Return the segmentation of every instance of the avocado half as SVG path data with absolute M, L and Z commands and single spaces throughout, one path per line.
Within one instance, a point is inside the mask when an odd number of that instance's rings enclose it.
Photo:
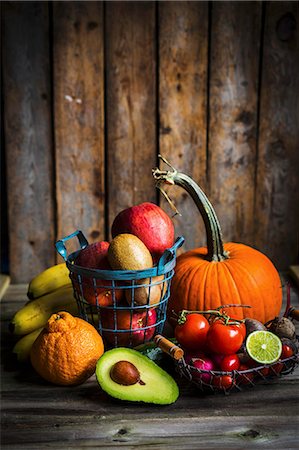
M 96 377 L 101 388 L 111 396 L 115 398 L 128 401 L 152 403 L 157 404 L 170 404 L 175 402 L 179 395 L 179 389 L 174 379 L 166 372 L 146 356 L 142 355 L 138 351 L 131 349 L 119 347 L 105 352 L 100 358 L 97 363 L 96 370 Z M 127 385 L 119 384 L 111 379 L 111 371 L 114 365 L 120 361 L 127 361 L 135 366 L 139 372 L 141 381 L 131 385 Z

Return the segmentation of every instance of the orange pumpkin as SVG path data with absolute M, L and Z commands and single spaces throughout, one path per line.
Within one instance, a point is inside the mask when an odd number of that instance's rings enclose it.
M 247 317 L 254 318 L 264 323 L 279 315 L 282 303 L 282 290 L 281 281 L 278 273 L 270 259 L 262 253 L 246 245 L 237 243 L 229 243 L 223 244 L 220 225 L 213 207 L 204 193 L 194 181 L 186 175 L 178 172 L 172 167 L 173 171 L 162 171 L 158 169 L 153 169 L 153 175 L 157 182 L 158 186 L 163 183 L 170 184 L 175 184 L 185 189 L 193 198 L 203 218 L 207 236 L 207 246 L 188 251 L 178 257 L 174 276 L 172 280 L 170 297 L 168 305 L 168 315 L 171 316 L 173 311 L 177 313 L 184 309 L 192 311 L 214 309 L 222 305 L 232 304 L 237 305 L 248 305 L 252 308 L 233 307 L 224 309 L 230 316 L 239 319 Z M 168 165 L 167 161 L 162 158 Z

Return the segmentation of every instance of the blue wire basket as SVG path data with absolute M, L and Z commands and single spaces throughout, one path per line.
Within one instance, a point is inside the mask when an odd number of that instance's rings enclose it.
M 82 231 L 78 230 L 73 233 L 57 241 L 55 245 L 58 252 L 64 259 L 69 270 L 80 317 L 93 325 L 101 335 L 108 347 L 134 347 L 151 340 L 155 334 L 162 332 L 166 319 L 167 305 L 170 293 L 171 280 L 174 274 L 177 249 L 183 245 L 184 237 L 178 237 L 173 246 L 165 251 L 155 266 L 149 269 L 134 271 L 90 269 L 76 265 L 76 259 L 81 251 L 89 245 L 87 240 Z M 78 238 L 80 248 L 68 255 L 65 243 L 74 238 Z M 140 294 L 142 298 L 142 304 L 140 304 Z M 137 304 L 137 296 L 139 300 Z

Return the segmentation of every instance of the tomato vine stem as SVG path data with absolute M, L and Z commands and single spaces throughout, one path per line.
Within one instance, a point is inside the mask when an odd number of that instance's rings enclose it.
M 245 319 L 233 319 L 224 312 L 219 311 L 220 308 L 221 310 L 224 306 L 220 306 L 220 307 L 214 310 L 207 310 L 203 311 L 197 310 L 198 311 L 183 310 L 179 313 L 178 322 L 180 325 L 184 323 L 187 319 L 187 315 L 190 314 L 208 314 L 214 316 L 215 316 L 215 320 L 223 320 L 226 326 L 227 325 L 239 325 L 245 322 Z M 234 306 L 247 307 L 251 307 L 248 305 L 224 305 L 226 306 L 224 307 Z

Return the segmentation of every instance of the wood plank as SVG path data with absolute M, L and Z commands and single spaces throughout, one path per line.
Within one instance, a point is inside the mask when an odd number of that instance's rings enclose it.
M 242 417 L 236 415 L 231 417 L 218 417 L 214 420 L 204 421 L 198 418 L 191 420 L 187 418 L 176 418 L 170 417 L 162 421 L 161 418 L 147 420 L 140 418 L 132 422 L 127 417 L 120 420 L 108 421 L 100 416 L 94 423 L 87 421 L 70 419 L 68 422 L 58 417 L 56 428 L 52 421 L 50 426 L 45 426 L 42 436 L 37 433 L 33 433 L 27 423 L 18 429 L 18 438 L 22 445 L 35 445 L 40 444 L 71 448 L 70 444 L 75 448 L 97 447 L 108 448 L 122 448 L 126 449 L 141 448 L 167 449 L 171 448 L 178 449 L 186 448 L 191 449 L 198 448 L 198 441 L 205 448 L 297 448 L 297 438 L 298 416 L 291 421 L 288 417 L 283 417 L 278 420 L 276 416 L 261 417 L 253 415 Z M 10 447 L 16 443 L 16 434 L 11 427 L 6 434 L 6 445 Z M 76 435 L 81 438 L 76 441 L 71 437 L 76 428 Z
M 214 2 L 212 6 L 210 71 L 210 87 L 208 171 L 210 199 L 216 210 L 222 229 L 224 240 L 252 244 L 253 235 L 252 231 L 255 218 L 253 212 L 254 202 L 255 169 L 258 95 L 258 72 L 261 20 L 261 2 Z
M 108 170 L 106 175 L 109 184 L 108 193 L 109 210 L 108 214 L 110 227 L 116 214 L 127 207 L 146 201 L 156 202 L 156 192 L 152 177 L 151 170 L 156 164 L 156 60 L 155 37 L 155 2 L 106 2 L 106 58 L 107 80 L 106 93 L 107 115 L 107 156 Z
M 299 265 L 291 265 L 289 269 L 290 269 L 290 274 L 297 284 L 298 288 L 299 286 Z
M 57 237 L 60 238 L 69 234 L 80 228 L 90 242 L 105 239 L 105 190 L 104 169 L 105 165 L 104 146 L 104 90 L 103 47 L 103 2 L 53 2 L 53 25 L 54 89 L 54 104 L 56 156 L 56 167 L 57 221 Z
M 256 225 L 256 233 L 255 242 L 257 247 L 266 252 L 280 269 L 287 269 L 289 265 L 298 262 L 298 227 L 299 205 L 298 199 L 299 183 L 299 159 L 298 144 L 299 140 L 298 115 L 299 74 L 298 39 L 298 3 L 294 2 L 267 2 L 266 9 L 263 55 L 258 152 L 258 164 L 255 213 Z
M 49 25 L 48 6 L 46 2 L 6 2 L 3 6 L 3 78 L 4 100 L 5 140 L 7 179 L 8 210 L 9 230 L 9 253 L 10 275 L 13 282 L 27 282 L 38 273 L 53 264 L 55 260 L 54 239 L 55 224 L 53 198 L 53 182 L 51 122 L 51 99 L 49 49 Z
M 2 299 L 10 283 L 10 278 L 9 276 L 4 274 L 0 274 L 0 300 Z
M 176 169 L 189 175 L 204 189 L 206 188 L 206 137 L 207 115 L 207 81 L 208 59 L 208 2 L 159 2 L 159 115 L 160 119 L 159 140 L 160 153 L 167 158 Z M 181 235 L 185 237 L 184 251 L 205 244 L 205 233 L 202 221 L 192 199 L 182 190 L 178 188 L 165 189 L 182 216 L 175 216 L 174 221 L 176 229 L 176 235 Z M 170 214 L 174 214 L 165 200 L 161 195 L 161 206 Z

